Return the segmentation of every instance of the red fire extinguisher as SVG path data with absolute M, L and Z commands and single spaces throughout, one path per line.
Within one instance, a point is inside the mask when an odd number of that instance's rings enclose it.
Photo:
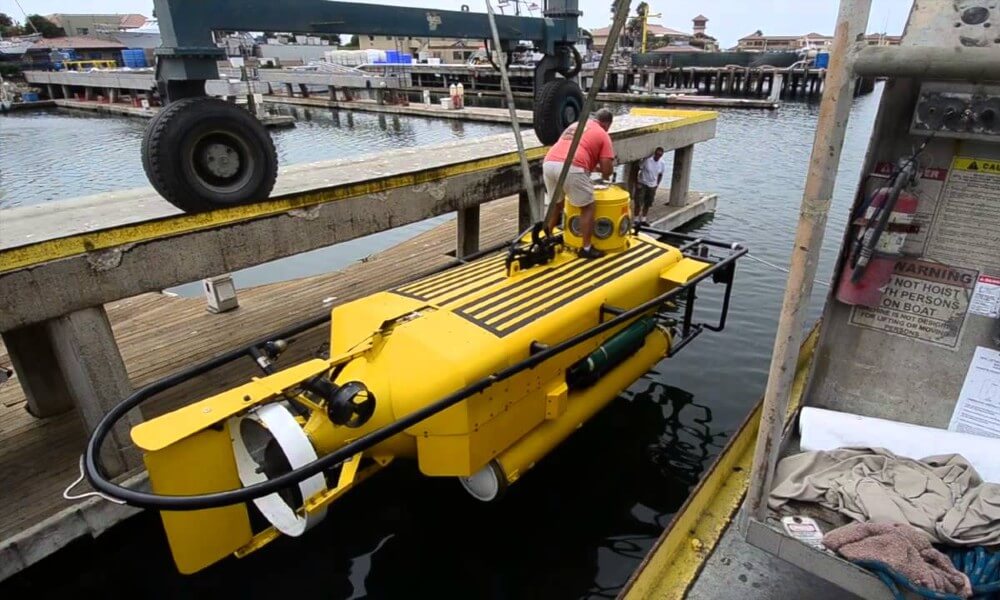
M 916 231 L 914 221 L 918 205 L 918 198 L 904 189 L 913 179 L 915 169 L 911 161 L 907 161 L 893 179 L 891 186 L 879 188 L 872 193 L 865 210 L 855 221 L 856 231 L 851 253 L 841 273 L 836 296 L 841 302 L 873 308 L 878 306 L 885 288 L 891 280 L 897 263 L 903 255 L 902 250 L 908 234 Z

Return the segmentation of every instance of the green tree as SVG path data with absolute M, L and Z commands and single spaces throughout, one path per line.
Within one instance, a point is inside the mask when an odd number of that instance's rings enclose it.
M 7 37 L 21 35 L 22 31 L 20 25 L 14 21 L 11 17 L 4 13 L 0 13 L 0 36 Z
M 63 28 L 59 27 L 51 21 L 42 16 L 36 14 L 34 15 L 28 15 L 24 30 L 31 32 L 36 31 L 45 38 L 64 37 L 66 34 Z
M 633 47 L 638 47 L 641 45 L 643 25 L 643 17 L 648 14 L 649 8 L 647 2 L 640 2 L 636 9 L 636 17 L 631 18 L 627 23 L 624 34 L 625 38 L 631 43 L 627 44 Z

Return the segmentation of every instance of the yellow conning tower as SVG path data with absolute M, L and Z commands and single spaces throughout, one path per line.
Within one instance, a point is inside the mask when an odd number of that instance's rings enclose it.
M 626 249 L 633 222 L 630 198 L 629 194 L 619 186 L 596 184 L 595 189 L 595 220 L 592 241 L 593 247 L 606 252 L 619 252 Z M 580 225 L 580 209 L 566 201 L 564 219 L 563 236 L 566 247 L 574 249 L 583 248 Z

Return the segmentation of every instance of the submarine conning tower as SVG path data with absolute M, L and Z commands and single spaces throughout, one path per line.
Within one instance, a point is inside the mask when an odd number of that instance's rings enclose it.
M 595 184 L 595 218 L 592 242 L 593 247 L 608 253 L 625 251 L 628 247 L 633 221 L 630 209 L 630 194 L 625 190 L 616 184 Z M 572 205 L 567 200 L 564 211 L 563 243 L 568 249 L 577 250 L 583 247 L 580 221 L 581 209 Z

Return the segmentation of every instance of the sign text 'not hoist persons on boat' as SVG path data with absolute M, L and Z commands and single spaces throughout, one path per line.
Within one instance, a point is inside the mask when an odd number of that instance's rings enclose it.
M 905 259 L 897 263 L 893 277 L 883 293 L 879 306 L 873 309 L 856 306 L 851 315 L 851 324 L 891 334 L 915 339 L 950 349 L 957 349 L 973 292 L 978 279 L 978 271 L 953 267 L 923 260 Z

